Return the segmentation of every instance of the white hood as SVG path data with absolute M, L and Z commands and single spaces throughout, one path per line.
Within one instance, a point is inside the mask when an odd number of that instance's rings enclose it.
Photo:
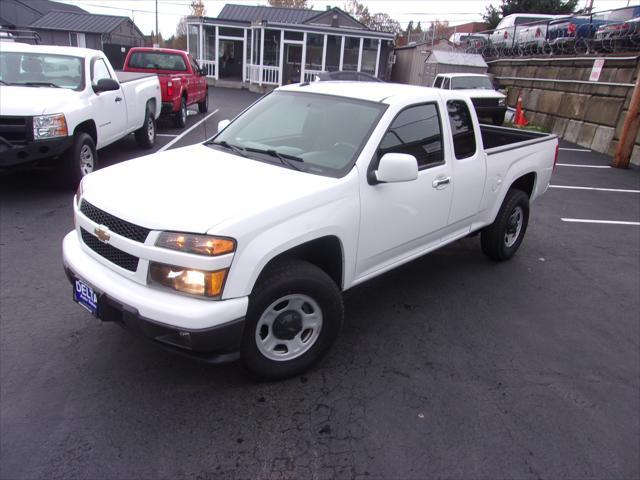
M 500 99 L 502 98 L 506 98 L 506 96 L 498 91 L 486 89 L 464 89 L 462 90 L 451 90 L 451 92 L 463 92 L 469 95 L 470 98 L 496 98 Z
M 70 110 L 70 108 L 77 100 L 79 93 L 69 89 L 49 87 L 34 87 L 4 86 L 0 85 L 0 115 L 5 116 L 32 116 L 46 114 L 64 113 Z
M 85 178 L 83 184 L 84 198 L 95 206 L 129 222 L 155 230 L 168 230 L 198 233 L 205 233 L 212 227 L 226 220 L 239 220 L 313 194 L 338 183 L 336 179 L 303 172 L 234 155 L 201 144 L 147 156 L 115 165 L 93 173 Z

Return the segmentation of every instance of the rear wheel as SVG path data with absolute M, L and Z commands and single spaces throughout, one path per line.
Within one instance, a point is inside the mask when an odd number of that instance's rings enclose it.
M 62 167 L 59 172 L 59 177 L 60 183 L 66 187 L 75 189 L 82 178 L 97 169 L 97 165 L 98 159 L 95 144 L 92 138 L 89 134 L 83 132 L 79 132 L 74 135 L 73 144 L 62 156 Z
M 209 98 L 208 87 L 205 91 L 205 96 L 203 100 L 203 101 L 198 103 L 198 108 L 200 113 L 207 113 L 209 108 L 208 104 L 209 100 Z
M 153 148 L 155 143 L 156 135 L 156 125 L 154 115 L 152 111 L 148 108 L 147 108 L 144 121 L 142 127 L 135 131 L 135 138 L 137 143 L 141 148 L 148 149 Z
M 174 122 L 175 126 L 179 128 L 183 128 L 186 126 L 187 118 L 187 108 L 186 97 L 182 96 L 179 111 L 175 113 L 174 118 Z
M 510 189 L 506 196 L 494 222 L 481 231 L 481 246 L 484 253 L 493 260 L 500 261 L 508 260 L 516 253 L 522 242 L 527 228 L 529 215 L 529 198 L 527 194 L 521 190 L 515 189 Z
M 314 265 L 301 260 L 288 260 L 271 267 L 261 275 L 250 297 L 241 349 L 241 357 L 244 365 L 253 374 L 263 379 L 276 380 L 300 374 L 320 359 L 334 341 L 340 329 L 344 314 L 341 294 L 335 282 L 323 271 Z

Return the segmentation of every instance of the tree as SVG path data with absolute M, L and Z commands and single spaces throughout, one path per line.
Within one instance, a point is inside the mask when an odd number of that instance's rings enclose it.
M 204 16 L 206 12 L 206 8 L 203 2 L 203 0 L 192 0 L 189 7 L 191 11 L 191 16 L 202 17 Z
M 402 31 L 401 26 L 399 22 L 395 20 L 385 13 L 375 13 L 371 18 L 370 24 L 368 26 L 372 29 L 377 31 L 398 34 Z
M 492 6 L 487 7 L 483 16 L 484 21 L 488 24 L 490 28 L 495 28 L 500 19 L 508 15 L 518 13 L 562 14 L 570 14 L 574 12 L 579 0 L 502 0 L 501 4 L 497 9 Z
M 429 38 L 439 39 L 448 37 L 449 27 L 449 23 L 446 21 L 440 21 L 437 19 L 431 23 L 427 31 L 428 35 L 426 36 Z
M 268 0 L 269 6 L 278 7 L 300 8 L 305 9 L 310 8 L 307 0 Z
M 344 11 L 354 17 L 360 22 L 369 27 L 371 20 L 371 15 L 367 7 L 361 3 L 356 0 L 348 0 L 344 6 Z
M 422 33 L 423 31 L 421 26 L 421 22 L 419 20 L 415 28 L 414 32 L 417 33 Z

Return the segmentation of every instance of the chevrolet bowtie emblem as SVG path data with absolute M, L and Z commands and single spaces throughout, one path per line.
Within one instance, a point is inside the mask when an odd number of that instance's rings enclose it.
M 100 241 L 104 243 L 108 243 L 110 239 L 110 234 L 107 227 L 100 225 L 94 229 L 94 232 L 96 236 Z

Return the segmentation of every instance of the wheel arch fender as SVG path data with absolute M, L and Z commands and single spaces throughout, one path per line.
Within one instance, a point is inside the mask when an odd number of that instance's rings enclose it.
M 74 137 L 78 133 L 82 132 L 83 133 L 87 133 L 92 139 L 98 149 L 98 133 L 94 119 L 88 119 L 81 122 L 74 128 L 73 133 Z

